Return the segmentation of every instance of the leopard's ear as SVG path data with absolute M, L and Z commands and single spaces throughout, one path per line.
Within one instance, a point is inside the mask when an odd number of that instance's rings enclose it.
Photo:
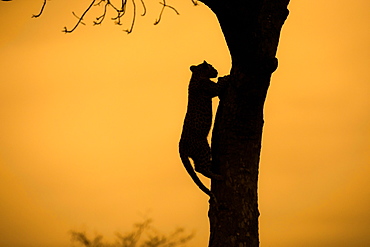
M 196 68 L 195 64 L 194 66 L 193 64 L 190 68 L 190 69 L 193 73 Z

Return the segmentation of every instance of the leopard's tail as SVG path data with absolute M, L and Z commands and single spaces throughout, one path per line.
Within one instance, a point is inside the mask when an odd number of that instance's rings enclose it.
M 180 152 L 180 157 L 185 168 L 192 179 L 199 188 L 200 189 L 205 193 L 211 197 L 213 197 L 213 195 L 211 191 L 203 184 L 197 175 L 191 164 L 188 156 Z

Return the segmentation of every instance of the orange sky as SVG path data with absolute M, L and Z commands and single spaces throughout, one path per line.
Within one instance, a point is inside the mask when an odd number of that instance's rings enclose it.
M 207 246 L 208 237 L 207 198 L 190 180 L 178 158 L 177 147 L 186 108 L 187 87 L 190 76 L 189 66 L 206 60 L 218 68 L 220 76 L 227 74 L 230 68 L 230 58 L 216 19 L 205 6 L 192 7 L 191 1 L 173 1 L 181 15 L 167 10 L 159 26 L 152 25 L 160 10 L 160 4 L 148 1 L 148 16 L 138 19 L 134 32 L 128 35 L 121 31 L 129 26 L 120 27 L 107 22 L 101 27 L 91 27 L 92 15 L 86 18 L 86 26 L 81 26 L 75 33 L 67 35 L 60 32 L 64 26 L 72 27 L 75 21 L 70 11 L 81 13 L 90 1 L 49 1 L 45 14 L 39 19 L 30 19 L 31 15 L 37 13 L 43 1 L 14 0 L 0 3 L 0 134 L 0 246 L 56 247 L 69 245 L 68 230 L 86 230 L 91 233 L 100 232 L 110 239 L 118 231 L 127 231 L 145 215 L 154 219 L 154 225 L 165 232 L 180 226 L 198 234 L 190 246 Z M 260 172 L 259 194 L 260 202 L 260 239 L 262 247 L 360 247 L 370 245 L 370 165 L 369 69 L 370 53 L 369 0 L 347 1 L 292 0 L 289 8 L 291 13 L 283 29 L 278 52 L 279 68 L 273 75 L 265 109 L 265 123 Z

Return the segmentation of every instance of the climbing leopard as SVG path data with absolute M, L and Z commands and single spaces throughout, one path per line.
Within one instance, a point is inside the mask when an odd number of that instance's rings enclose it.
M 192 74 L 188 89 L 188 104 L 183 126 L 181 137 L 179 144 L 179 151 L 182 162 L 187 171 L 193 180 L 200 189 L 207 194 L 212 197 L 210 190 L 201 182 L 195 171 L 200 173 L 209 178 L 220 179 L 220 175 L 216 174 L 211 171 L 211 151 L 207 139 L 212 123 L 212 98 L 219 95 L 223 90 L 227 82 L 227 77 L 220 77 L 217 84 L 209 79 L 212 78 L 216 78 L 218 74 L 217 70 L 205 61 L 203 63 L 196 66 L 194 65 L 190 67 Z M 194 170 L 191 164 L 189 158 L 193 160 L 194 166 Z

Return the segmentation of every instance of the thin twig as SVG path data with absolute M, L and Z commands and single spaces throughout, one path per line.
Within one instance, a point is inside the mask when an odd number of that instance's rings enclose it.
M 101 3 L 106 1 L 104 0 L 100 0 L 99 2 L 94 5 L 96 6 L 100 6 Z
M 112 7 L 116 12 L 119 12 L 121 10 L 119 9 L 113 5 L 110 1 L 111 0 L 107 0 L 107 2 L 105 6 L 109 6 L 108 5 Z
M 104 7 L 104 11 L 102 15 L 96 18 L 97 21 L 95 21 L 93 22 L 95 26 L 96 25 L 100 25 L 104 20 L 107 12 L 107 8 L 109 3 L 110 2 L 106 3 Z
M 32 15 L 32 18 L 37 18 L 41 16 L 43 12 L 46 5 L 46 1 L 48 0 L 44 0 L 41 10 L 40 10 L 39 14 L 35 15 Z
M 78 19 L 82 19 L 81 20 L 80 24 L 85 25 L 87 25 L 82 21 L 83 19 L 83 18 L 78 16 L 76 16 L 78 15 L 74 12 L 71 13 Z
M 92 7 L 94 4 L 96 0 L 93 0 L 89 7 L 88 7 L 79 19 L 75 26 L 70 30 L 66 29 L 68 28 L 66 27 L 65 26 L 63 32 L 68 33 L 72 33 L 77 27 L 80 23 L 84 24 L 82 22 L 83 18 L 86 14 Z M 73 12 L 72 13 L 75 15 Z
M 133 18 L 130 29 L 126 30 L 123 30 L 129 34 L 132 32 L 134 26 L 136 15 L 136 7 L 135 0 L 132 0 L 133 5 L 133 9 L 134 13 L 133 14 Z
M 167 7 L 175 11 L 176 14 L 179 15 L 179 13 L 175 8 L 171 6 L 166 4 L 166 0 L 163 0 L 163 4 L 162 2 L 159 3 L 163 5 L 162 9 L 161 10 L 160 14 L 158 18 L 155 22 L 154 25 L 156 25 L 160 22 L 165 8 Z
M 141 0 L 141 1 L 143 8 L 143 14 L 140 16 L 145 16 L 146 14 L 146 10 L 147 12 L 146 7 L 144 1 L 145 0 Z
M 115 20 L 115 24 L 118 25 L 122 25 L 121 20 L 121 18 L 125 13 L 126 12 L 127 0 L 122 0 L 121 3 L 121 8 L 119 9 L 114 7 L 117 13 L 117 16 L 110 19 Z
M 127 0 L 122 0 L 121 9 L 121 10 L 124 14 L 126 9 L 127 4 Z

